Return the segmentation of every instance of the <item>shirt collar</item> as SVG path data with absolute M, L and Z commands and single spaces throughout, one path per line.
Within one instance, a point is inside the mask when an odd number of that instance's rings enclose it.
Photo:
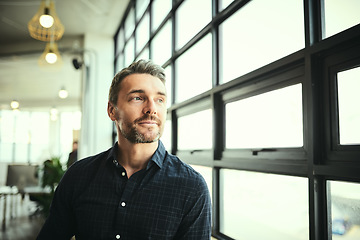
M 146 169 L 149 169 L 154 163 L 160 168 L 162 168 L 166 155 L 166 150 L 162 142 L 159 139 L 158 143 L 158 147 L 157 149 L 151 158 L 148 164 Z M 118 162 L 116 159 L 117 154 L 118 142 L 115 142 L 114 146 L 110 149 L 107 159 L 108 160 L 112 161 L 116 166 L 119 166 Z

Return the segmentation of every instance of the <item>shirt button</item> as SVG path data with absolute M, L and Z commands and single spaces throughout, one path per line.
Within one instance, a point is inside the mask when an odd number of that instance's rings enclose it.
M 121 175 L 124 176 L 127 174 L 124 172 L 122 172 Z
M 126 205 L 125 201 L 124 203 L 123 201 L 121 204 L 122 207 L 125 207 Z
M 113 159 L 113 163 L 117 166 L 118 166 L 118 163 L 116 159 Z
M 116 239 L 120 239 L 121 237 L 118 233 L 115 237 Z

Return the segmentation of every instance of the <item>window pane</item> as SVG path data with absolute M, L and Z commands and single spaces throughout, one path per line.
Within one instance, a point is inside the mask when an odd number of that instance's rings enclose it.
M 143 60 L 148 60 L 149 58 L 149 49 L 147 46 L 138 56 L 136 59 L 136 60 L 145 59 Z
M 222 74 L 221 78 L 222 82 L 226 82 L 281 58 L 303 48 L 304 46 L 304 35 L 303 0 L 274 0 L 270 1 L 266 0 L 256 0 L 248 3 L 220 26 L 221 35 L 222 61 Z
M 337 77 L 338 91 L 339 118 L 340 144 L 346 145 L 347 144 L 360 144 L 360 108 L 358 107 L 360 104 L 360 97 L 359 93 L 360 85 L 360 66 L 347 71 L 339 72 Z
M 120 29 L 120 30 L 117 36 L 117 43 L 116 43 L 117 45 L 116 46 L 117 54 L 123 50 L 125 42 L 124 37 L 123 29 Z
M 360 239 L 360 184 L 356 183 L 351 183 L 332 181 L 328 181 L 328 207 L 330 207 L 330 211 L 328 223 L 332 223 L 330 227 L 332 234 L 332 240 L 345 240 Z
M 131 9 L 129 13 L 126 18 L 125 23 L 125 38 L 128 39 L 131 35 L 133 32 L 135 28 L 134 15 L 134 9 Z
M 165 87 L 166 85 L 167 95 L 167 107 L 170 107 L 172 104 L 172 79 L 171 72 L 172 68 L 171 65 L 169 65 L 163 70 L 165 70 L 166 82 Z
M 164 64 L 171 56 L 171 50 L 172 52 L 171 45 L 171 21 L 169 20 L 158 33 L 154 38 L 152 41 L 151 47 L 152 51 L 152 58 L 154 62 L 160 65 Z
M 235 239 L 266 239 L 287 240 L 292 239 L 301 240 L 305 240 L 309 238 L 308 205 L 308 182 L 306 178 L 294 177 L 251 172 L 222 169 L 220 172 L 220 231 L 225 234 Z
M 166 149 L 166 150 L 171 152 L 171 138 L 172 134 L 171 129 L 171 120 L 166 120 L 163 134 L 161 138 L 161 140 L 163 143 Z
M 209 34 L 203 39 L 178 58 L 176 62 L 176 101 L 179 102 L 190 98 L 208 90 L 212 88 L 212 75 L 211 40 L 211 35 Z
M 360 23 L 360 0 L 324 0 L 325 22 L 325 37 L 329 37 L 342 31 L 347 29 Z
M 171 9 L 172 5 L 171 4 L 172 1 L 166 0 L 154 0 L 152 3 L 152 21 L 153 19 L 152 26 L 152 30 L 158 29 L 157 28 L 165 18 Z
M 234 0 L 221 0 L 220 3 L 220 11 L 224 9 L 230 5 Z
M 147 7 L 148 7 L 149 1 L 150 0 L 137 0 L 136 3 L 136 18 L 137 20 L 141 18 L 141 17 L 144 13 Z
M 192 114 L 182 117 L 178 118 L 178 147 L 180 150 L 201 149 L 208 149 L 212 148 L 212 110 L 208 109 L 203 111 Z
M 303 146 L 302 101 L 302 87 L 300 83 L 292 86 L 269 92 L 242 100 L 226 104 L 226 148 L 248 148 L 293 147 L 299 147 Z
M 208 186 L 211 198 L 212 200 L 212 169 L 213 168 L 204 166 L 196 165 L 191 165 L 194 169 L 195 170 L 201 174 L 205 180 Z
M 125 47 L 125 66 L 129 66 L 134 60 L 134 38 L 131 38 L 127 43 Z
M 211 21 L 211 0 L 187 0 L 182 3 L 178 9 L 176 13 L 176 31 L 177 29 L 176 36 L 176 48 L 178 49 L 180 48 L 193 37 L 203 28 Z M 189 16 L 197 16 L 195 17 L 191 17 L 191 20 L 189 20 Z
M 139 24 L 136 30 L 136 52 L 139 53 L 149 40 L 149 26 L 150 28 L 149 21 L 149 14 L 146 14 L 142 20 Z

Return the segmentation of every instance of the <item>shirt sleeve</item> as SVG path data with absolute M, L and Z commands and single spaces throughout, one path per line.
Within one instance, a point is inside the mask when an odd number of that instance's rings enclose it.
M 179 239 L 194 240 L 209 240 L 211 237 L 211 202 L 210 197 L 209 190 L 206 183 L 204 179 L 200 175 L 199 183 L 196 189 L 195 187 L 190 201 L 188 201 L 188 209 L 183 218 L 179 228 L 176 235 L 174 239 L 181 240 Z
M 38 235 L 37 240 L 53 239 L 56 240 L 64 239 L 69 240 L 75 233 L 75 218 L 71 206 L 71 196 L 69 186 L 71 183 L 71 175 L 67 172 L 62 179 L 57 187 L 51 204 L 49 216 L 47 218 L 43 226 Z

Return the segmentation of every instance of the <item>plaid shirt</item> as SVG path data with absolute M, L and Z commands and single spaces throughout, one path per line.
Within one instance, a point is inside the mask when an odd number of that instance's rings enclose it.
M 202 176 L 186 164 L 166 151 L 160 140 L 159 146 L 145 169 L 137 172 L 128 179 L 125 170 L 116 159 L 117 143 L 109 150 L 77 162 L 66 172 L 56 190 L 49 215 L 37 239 L 70 239 L 74 234 L 77 240 L 86 239 L 129 239 L 133 240 L 148 239 L 192 239 L 197 240 L 210 239 L 211 231 L 211 204 L 208 188 Z

